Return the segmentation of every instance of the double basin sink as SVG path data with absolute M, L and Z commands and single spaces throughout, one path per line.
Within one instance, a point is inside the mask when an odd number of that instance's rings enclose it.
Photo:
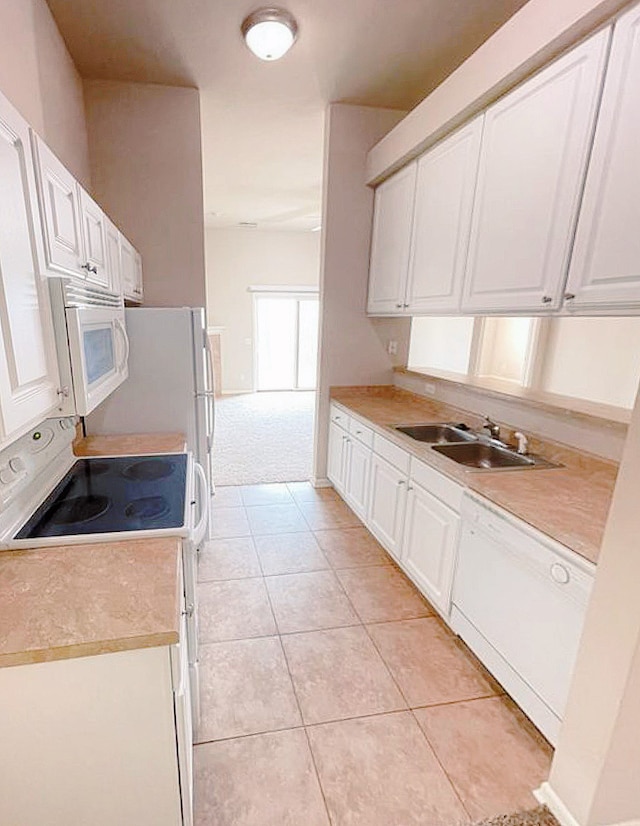
M 481 438 L 462 424 L 439 423 L 395 426 L 395 429 L 415 440 L 430 444 L 433 450 L 470 469 L 483 470 L 518 469 L 550 468 L 559 466 L 537 456 L 520 454 L 495 440 Z

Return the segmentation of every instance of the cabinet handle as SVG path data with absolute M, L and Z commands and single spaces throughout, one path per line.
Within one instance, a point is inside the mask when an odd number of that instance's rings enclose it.
M 405 485 L 405 481 L 403 480 L 399 480 L 398 482 L 398 486 L 402 486 Z
M 553 563 L 550 567 L 551 576 L 556 583 L 563 585 L 567 585 L 570 579 L 570 574 L 568 569 L 563 565 L 559 563 Z
M 186 610 L 182 611 L 182 616 L 192 617 L 194 613 L 194 604 L 190 604 L 186 606 Z
M 413 486 L 409 485 L 407 488 L 408 491 L 412 491 L 414 490 Z
M 356 430 L 356 435 L 362 435 L 362 431 L 360 430 Z
M 544 295 L 541 300 L 543 304 L 548 304 L 552 302 L 553 300 L 554 299 L 550 296 Z
M 409 303 L 404 303 L 403 306 L 404 308 L 408 308 L 409 307 Z
M 88 272 L 95 274 L 97 274 L 98 271 L 96 266 L 90 264 L 88 262 L 80 266 Z
M 396 306 L 396 308 L 401 309 L 403 305 L 401 304 L 403 303 L 397 303 Z
M 566 301 L 570 301 L 576 298 L 575 294 L 567 292 L 567 293 L 564 294 L 564 298 Z

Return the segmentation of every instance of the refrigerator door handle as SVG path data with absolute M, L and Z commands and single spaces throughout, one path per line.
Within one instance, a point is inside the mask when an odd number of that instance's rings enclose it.
M 205 473 L 202 467 L 198 462 L 194 462 L 196 476 L 199 483 L 199 489 L 200 519 L 194 528 L 192 536 L 190 538 L 195 549 L 201 544 L 206 532 L 208 521 L 208 485 Z

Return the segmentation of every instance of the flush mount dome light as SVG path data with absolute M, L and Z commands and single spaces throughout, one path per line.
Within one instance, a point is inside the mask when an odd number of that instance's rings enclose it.
M 296 38 L 298 28 L 294 16 L 284 9 L 270 7 L 256 10 L 249 15 L 242 23 L 241 30 L 248 48 L 258 57 L 263 60 L 272 61 L 283 57 L 293 44 Z

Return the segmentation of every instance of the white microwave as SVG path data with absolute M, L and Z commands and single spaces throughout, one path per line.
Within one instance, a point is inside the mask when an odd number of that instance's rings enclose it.
M 50 278 L 50 288 L 63 397 L 60 409 L 61 414 L 86 416 L 115 390 L 128 376 L 129 341 L 126 333 L 124 307 L 121 295 L 87 284 L 79 284 L 64 278 Z

